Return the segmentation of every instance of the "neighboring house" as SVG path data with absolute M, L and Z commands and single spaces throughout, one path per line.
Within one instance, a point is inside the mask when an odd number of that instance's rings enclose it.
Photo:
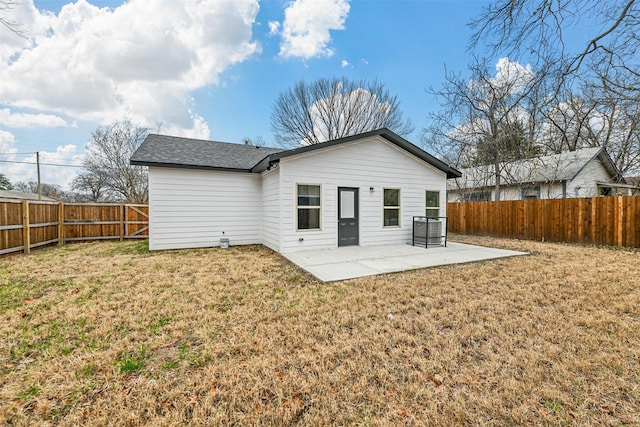
M 369 246 L 411 243 L 412 216 L 446 216 L 446 180 L 461 176 L 459 172 L 387 129 L 382 129 L 354 136 L 289 150 L 189 139 L 152 134 L 148 136 L 131 158 L 131 164 L 149 166 L 150 250 L 217 246 L 221 238 L 229 238 L 232 245 L 261 244 L 282 253 L 351 245 Z
M 8 190 L 0 190 L 0 199 L 4 198 L 7 199 L 18 199 L 38 201 L 39 200 L 38 194 L 34 193 L 30 193 L 18 191 Z M 56 200 L 48 197 L 42 196 L 40 199 L 42 201 L 51 201 L 55 202 Z
M 546 199 L 559 198 L 591 197 L 601 195 L 621 195 L 631 194 L 633 186 L 627 184 L 604 148 L 596 147 L 546 156 L 500 164 L 500 200 Z M 462 177 L 447 182 L 449 202 L 496 200 L 495 193 L 496 175 L 494 164 L 462 169 Z
M 634 176 L 632 177 L 625 177 L 625 182 L 626 180 L 627 184 L 631 186 L 631 190 L 630 191 L 631 195 L 640 195 L 640 176 Z

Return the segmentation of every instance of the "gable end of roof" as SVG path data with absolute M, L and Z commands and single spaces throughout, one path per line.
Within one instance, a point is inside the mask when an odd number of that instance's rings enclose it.
M 306 146 L 271 154 L 252 169 L 257 172 L 261 172 L 267 169 L 271 164 L 280 160 L 280 159 L 331 147 L 374 136 L 379 136 L 391 143 L 401 148 L 425 162 L 438 169 L 446 173 L 447 179 L 458 178 L 462 176 L 461 172 L 438 159 L 400 136 L 385 128 L 316 144 Z

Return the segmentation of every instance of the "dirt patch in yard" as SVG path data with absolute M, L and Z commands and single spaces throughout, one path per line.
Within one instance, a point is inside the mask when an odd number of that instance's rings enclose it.
M 530 256 L 419 270 L 321 285 L 280 256 L 261 246 L 148 253 L 144 242 L 78 244 L 41 250 L 31 255 L 0 259 L 0 422 L 11 425 L 267 424 L 484 425 L 565 424 L 588 425 L 640 425 L 640 254 L 636 251 L 458 236 L 456 241 L 531 252 Z

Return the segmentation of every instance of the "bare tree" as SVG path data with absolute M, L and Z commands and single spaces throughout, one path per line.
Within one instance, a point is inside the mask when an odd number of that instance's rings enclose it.
M 640 174 L 640 92 L 636 99 L 626 98 L 620 98 L 618 94 L 609 90 L 603 85 L 596 88 L 592 95 L 597 103 L 596 111 L 592 114 L 589 138 L 590 146 L 604 146 L 619 170 L 624 174 Z
M 620 171 L 624 173 L 640 173 L 640 99 L 621 97 L 619 93 L 611 90 L 606 84 L 589 83 L 582 86 L 580 95 L 570 92 L 559 102 L 544 110 L 540 141 L 546 152 L 559 153 L 565 151 L 573 151 L 587 147 L 605 147 Z
M 121 200 L 136 203 L 147 203 L 148 196 L 147 170 L 143 167 L 130 165 L 129 160 L 131 156 L 148 134 L 148 128 L 135 125 L 127 120 L 114 122 L 110 125 L 97 128 L 92 134 L 92 138 L 87 147 L 87 153 L 83 161 L 83 165 L 87 172 L 81 175 L 83 183 L 76 181 L 74 185 L 83 186 L 85 191 L 89 190 L 99 196 L 109 200 Z M 87 182 L 91 184 L 87 188 Z
M 385 127 L 401 135 L 406 135 L 414 131 L 410 121 L 404 119 L 396 96 L 392 96 L 382 83 L 361 81 L 355 82 L 343 77 L 329 79 L 323 78 L 311 83 L 300 81 L 293 88 L 281 93 L 274 104 L 271 119 L 272 127 L 276 139 L 279 143 L 309 145 L 353 135 Z
M 438 112 L 430 114 L 431 126 L 423 130 L 423 143 L 458 167 L 465 167 L 492 164 L 495 181 L 495 199 L 500 201 L 501 167 L 508 161 L 531 156 L 536 153 L 531 135 L 535 132 L 525 129 L 536 122 L 529 117 L 530 111 L 537 111 L 528 107 L 531 95 L 535 93 L 536 77 L 532 70 L 504 58 L 499 63 L 500 67 L 496 75 L 491 75 L 486 65 L 478 62 L 470 67 L 471 79 L 463 78 L 458 74 L 446 73 L 445 83 L 439 89 L 429 88 L 429 92 L 435 95 L 443 108 Z
M 543 130 L 540 135 L 542 143 L 547 151 L 557 153 L 564 151 L 572 151 L 589 146 L 599 145 L 595 139 L 593 120 L 597 107 L 597 103 L 593 98 L 585 97 L 569 92 L 564 100 L 550 107 L 543 112 Z
M 7 17 L 18 3 L 17 1 L 11 0 L 0 0 L 0 24 L 12 32 L 20 37 L 24 38 L 28 38 L 28 33 L 20 27 L 23 25 Z
M 9 179 L 4 175 L 5 174 L 0 173 L 0 190 L 12 190 L 13 188 L 13 186 Z
M 475 51 L 480 45 L 487 46 L 492 54 L 531 58 L 538 61 L 535 68 L 548 70 L 548 77 L 554 78 L 557 90 L 570 85 L 573 78 L 589 75 L 598 77 L 625 94 L 640 92 L 640 73 L 637 53 L 640 49 L 638 30 L 640 23 L 640 2 L 636 0 L 603 1 L 599 0 L 496 0 L 488 6 L 480 16 L 470 23 L 475 31 L 468 47 Z M 576 51 L 569 51 L 566 47 L 566 34 L 578 30 L 585 35 L 584 45 Z
M 71 184 L 71 188 L 77 192 L 77 197 L 85 201 L 94 202 L 107 201 L 106 199 L 108 191 L 108 183 L 106 177 L 102 174 L 98 174 L 89 172 L 85 172 L 76 176 Z
M 67 200 L 67 193 L 62 189 L 60 185 L 55 184 L 40 183 L 40 192 L 42 196 L 47 197 L 58 200 Z M 38 182 L 34 181 L 21 181 L 14 184 L 14 190 L 29 193 L 38 194 Z

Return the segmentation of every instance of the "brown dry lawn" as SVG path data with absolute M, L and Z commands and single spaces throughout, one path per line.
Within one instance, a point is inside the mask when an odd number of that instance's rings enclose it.
M 322 285 L 273 252 L 260 246 L 148 253 L 143 242 L 76 244 L 0 259 L 0 422 L 10 425 L 177 425 L 182 424 L 305 425 L 640 425 L 640 251 L 482 238 L 458 237 L 458 241 L 529 251 L 531 256 L 407 272 Z

